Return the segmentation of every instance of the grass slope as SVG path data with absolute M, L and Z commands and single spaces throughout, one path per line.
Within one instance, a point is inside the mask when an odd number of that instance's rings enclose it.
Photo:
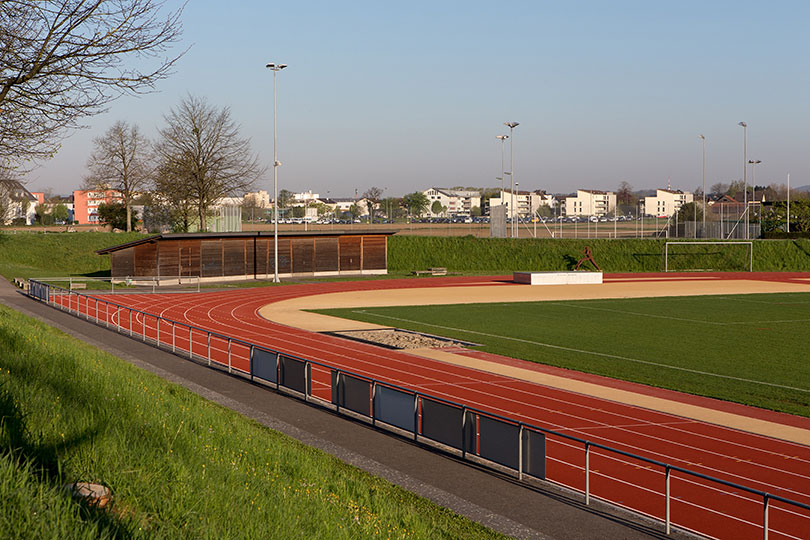
M 275 538 L 426 538 L 493 538 L 496 534 L 396 487 L 271 430 L 0 305 L 0 536 L 7 538 Z M 74 481 L 98 481 L 110 486 L 115 496 L 111 512 L 83 507 L 71 501 L 61 486 Z
M 18 232 L 20 233 L 0 233 L 0 274 L 8 279 L 16 277 L 58 277 L 72 275 L 109 275 L 110 265 L 109 256 L 96 255 L 95 250 L 136 240 L 145 236 L 139 233 L 82 232 L 68 233 Z
M 580 258 L 586 246 L 591 246 L 594 258 L 605 272 L 661 272 L 664 268 L 662 255 L 666 239 L 494 239 L 467 237 L 437 237 L 393 236 L 389 238 L 388 257 L 389 270 L 409 272 L 434 267 L 445 267 L 452 272 L 477 273 L 510 273 L 514 271 L 572 270 Z M 754 271 L 810 271 L 810 239 L 790 240 L 760 240 L 754 242 Z M 708 250 L 713 255 L 693 263 L 704 265 L 709 260 L 713 261 L 717 270 L 747 270 L 745 250 L 737 247 L 729 249 L 716 246 Z M 684 268 L 689 268 L 686 260 Z
M 590 246 L 599 265 L 607 272 L 659 272 L 664 268 L 662 255 L 665 239 L 518 239 L 493 239 L 468 237 L 431 237 L 394 235 L 388 239 L 388 273 L 397 278 L 431 267 L 446 267 L 450 272 L 475 274 L 490 273 L 510 273 L 516 270 L 568 270 L 573 268 L 586 246 Z M 142 238 L 138 233 L 79 232 L 75 233 L 0 233 L 0 274 L 9 279 L 16 277 L 52 277 L 66 275 L 109 275 L 109 257 L 96 255 L 96 250 Z M 789 240 L 762 240 L 754 242 L 754 271 L 810 271 L 810 239 L 793 239 Z M 705 265 L 711 260 L 719 270 L 745 270 L 745 248 L 715 248 L 693 265 Z M 673 264 L 690 265 L 681 256 L 673 255 Z M 246 282 L 241 286 L 254 286 L 255 282 Z
M 489 304 L 325 310 L 321 313 L 426 332 L 481 343 L 485 351 L 527 360 L 806 416 L 810 416 L 810 367 L 804 345 L 810 338 L 810 293 L 747 295 Z

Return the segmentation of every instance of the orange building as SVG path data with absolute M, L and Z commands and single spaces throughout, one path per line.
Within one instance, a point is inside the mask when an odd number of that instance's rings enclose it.
M 121 193 L 115 190 L 79 190 L 73 192 L 74 202 L 74 220 L 81 224 L 91 224 L 95 225 L 99 224 L 98 211 L 98 207 L 100 203 L 104 203 L 123 202 L 123 197 Z

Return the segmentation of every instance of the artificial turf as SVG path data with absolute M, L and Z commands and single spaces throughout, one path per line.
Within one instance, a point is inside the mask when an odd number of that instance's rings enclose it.
M 810 364 L 807 360 L 806 344 L 810 335 L 810 293 L 792 293 L 598 300 L 453 305 L 319 310 L 326 314 L 451 337 L 481 344 L 481 350 L 502 355 L 805 416 L 810 416 Z

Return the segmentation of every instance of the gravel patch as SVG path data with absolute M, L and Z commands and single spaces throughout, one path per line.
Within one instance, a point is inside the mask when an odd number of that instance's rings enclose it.
M 432 348 L 447 348 L 462 347 L 467 344 L 447 339 L 443 339 L 429 336 L 413 332 L 404 331 L 395 329 L 384 329 L 380 330 L 366 330 L 335 332 L 334 334 L 352 339 L 376 344 L 392 348 L 401 349 Z

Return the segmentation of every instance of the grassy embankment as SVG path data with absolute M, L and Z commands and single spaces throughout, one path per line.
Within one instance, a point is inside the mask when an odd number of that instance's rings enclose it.
M 516 271 L 572 270 L 586 246 L 590 246 L 595 260 L 605 272 L 659 272 L 663 270 L 663 250 L 666 239 L 482 239 L 471 237 L 432 237 L 394 236 L 389 239 L 389 271 L 405 272 L 433 267 L 446 267 L 449 271 L 457 273 L 509 273 Z M 810 239 L 790 240 L 756 240 L 753 247 L 754 258 L 753 265 L 755 271 L 810 271 Z M 671 265 L 675 268 L 714 268 L 718 270 L 746 270 L 746 248 L 710 246 L 704 249 L 704 254 L 699 258 L 671 253 Z
M 317 311 L 327 314 L 481 343 L 485 351 L 536 362 L 810 417 L 810 368 L 803 345 L 810 338 L 807 309 L 810 304 L 810 293 L 739 295 L 513 303 L 348 309 Z
M 605 272 L 659 272 L 663 270 L 663 249 L 666 239 L 556 239 L 494 239 L 467 237 L 391 236 L 389 240 L 388 261 L 390 277 L 404 277 L 414 271 L 434 267 L 445 267 L 452 273 L 480 274 L 507 273 L 517 270 L 570 270 L 575 266 L 585 247 L 590 246 L 596 261 Z M 109 257 L 97 255 L 96 250 L 144 237 L 136 233 L 126 234 L 83 232 L 79 233 L 32 233 L 0 234 L 0 274 L 7 278 L 22 277 L 77 275 L 100 276 L 109 275 Z M 754 271 L 810 271 L 810 239 L 754 241 Z M 700 259 L 672 253 L 671 260 L 674 268 L 690 266 L 723 270 L 745 270 L 746 248 L 722 248 L 714 246 L 707 248 Z M 245 282 L 245 286 L 265 282 Z
M 219 406 L 0 305 L 0 529 L 2 538 L 408 538 L 491 538 L 497 535 L 474 523 Z M 101 510 L 85 507 L 72 501 L 61 486 L 74 481 L 98 481 L 110 487 L 114 494 L 112 508 Z

